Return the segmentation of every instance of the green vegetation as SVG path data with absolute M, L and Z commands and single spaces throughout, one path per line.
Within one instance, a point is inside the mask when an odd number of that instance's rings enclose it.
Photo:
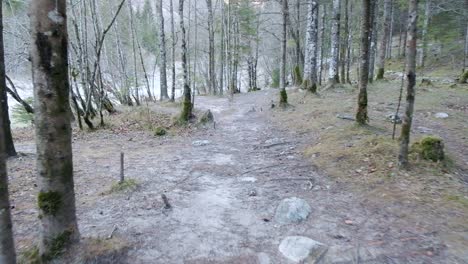
M 437 137 L 432 136 L 429 136 L 425 137 L 420 141 L 413 144 L 412 148 L 413 152 L 417 153 L 420 157 L 426 160 L 431 160 L 435 162 L 442 161 L 445 159 L 444 148 L 444 144 L 442 139 Z
M 272 75 L 272 80 L 271 87 L 274 88 L 279 88 L 280 84 L 280 72 L 279 68 L 277 68 L 273 70 Z
M 13 120 L 19 124 L 24 125 L 29 125 L 33 123 L 34 119 L 34 114 L 29 113 L 25 110 L 23 106 L 19 105 L 14 105 L 12 108 L 12 116 Z M 24 101 L 31 105 L 33 102 L 33 98 L 28 98 Z
M 62 204 L 62 195 L 58 192 L 51 191 L 47 192 L 40 192 L 38 196 L 38 205 L 42 212 L 49 215 L 55 215 L 58 211 L 60 208 Z
M 139 185 L 136 180 L 130 179 L 126 180 L 125 180 L 122 182 L 117 183 L 112 186 L 110 192 L 109 190 L 109 194 L 114 193 L 128 192 L 135 191 L 137 188 L 138 190 Z
M 165 128 L 161 127 L 157 127 L 154 131 L 154 135 L 157 136 L 165 136 L 167 134 L 167 130 Z

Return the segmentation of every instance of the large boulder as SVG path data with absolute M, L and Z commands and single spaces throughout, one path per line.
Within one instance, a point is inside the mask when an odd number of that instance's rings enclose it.
M 317 263 L 320 261 L 327 251 L 328 247 L 321 243 L 306 237 L 298 236 L 290 236 L 283 239 L 279 246 L 279 250 L 286 258 L 295 263 L 305 263 L 312 264 Z
M 311 212 L 311 208 L 309 204 L 304 200 L 296 197 L 293 197 L 282 200 L 277 208 L 274 219 L 279 223 L 284 224 L 299 223 L 307 219 L 307 218 Z
M 441 138 L 433 136 L 427 136 L 423 138 L 418 142 L 414 143 L 412 147 L 412 151 L 416 153 L 422 158 L 426 160 L 431 160 L 435 162 L 442 161 L 445 159 L 444 144 L 443 140 Z

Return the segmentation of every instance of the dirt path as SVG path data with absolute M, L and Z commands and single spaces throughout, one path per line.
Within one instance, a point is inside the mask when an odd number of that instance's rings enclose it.
M 143 133 L 117 134 L 97 133 L 86 140 L 78 140 L 74 143 L 76 175 L 77 202 L 80 231 L 86 237 L 106 237 L 117 227 L 115 235 L 125 239 L 131 246 L 126 263 L 289 263 L 277 249 L 283 237 L 295 235 L 306 236 L 330 246 L 324 263 L 395 263 L 460 263 L 456 257 L 448 254 L 445 245 L 429 222 L 423 219 L 413 223 L 399 221 L 399 209 L 406 205 L 382 207 L 369 204 L 357 194 L 319 174 L 301 154 L 307 138 L 281 129 L 268 122 L 270 101 L 276 96 L 275 90 L 256 93 L 237 96 L 232 103 L 225 99 L 199 97 L 197 103 L 204 108 L 213 110 L 217 121 L 215 129 L 197 131 L 190 137 L 170 137 L 159 139 Z M 30 244 L 37 232 L 34 199 L 34 144 L 26 142 L 17 147 L 27 156 L 10 162 L 11 183 L 15 186 L 13 194 L 15 230 L 19 247 Z M 302 224 L 281 226 L 272 219 L 278 203 L 287 197 L 299 197 L 308 201 L 312 208 L 312 215 Z M 135 180 L 141 185 L 137 191 L 125 194 L 105 194 L 116 180 L 119 173 L 119 151 L 125 151 L 127 159 L 127 177 Z M 172 206 L 172 210 L 163 210 L 162 193 L 166 194 Z

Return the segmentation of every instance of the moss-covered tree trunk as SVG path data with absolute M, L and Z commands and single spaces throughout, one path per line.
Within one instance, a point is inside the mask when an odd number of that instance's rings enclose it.
M 379 54 L 377 67 L 377 71 L 376 80 L 380 80 L 384 79 L 385 67 L 385 63 L 387 52 L 387 48 L 389 41 L 390 34 L 391 18 L 391 0 L 385 0 L 384 3 L 384 18 L 383 31 L 380 43 L 379 50 Z
M 360 48 L 361 46 L 360 57 L 360 76 L 359 85 L 358 108 L 356 118 L 357 123 L 361 125 L 366 124 L 368 120 L 368 109 L 367 111 L 368 104 L 367 87 L 369 79 L 368 77 L 369 67 L 369 61 L 370 43 L 369 41 L 371 25 L 371 0 L 362 0 L 362 7 L 363 11 L 362 15 L 361 34 L 361 41 Z
M 185 122 L 189 121 L 192 115 L 192 101 L 191 90 L 189 84 L 188 75 L 187 54 L 186 31 L 184 23 L 184 0 L 179 0 L 179 15 L 180 19 L 181 41 L 182 58 L 183 76 L 184 83 L 183 96 L 183 108 L 181 113 L 180 120 Z
M 287 53 L 287 24 L 289 12 L 288 4 L 288 0 L 282 0 L 282 18 L 283 16 L 282 24 L 282 28 L 281 51 L 281 55 L 280 78 L 280 106 L 287 106 L 288 100 L 286 89 L 286 75 Z
M 406 74 L 407 82 L 406 80 L 407 90 L 405 113 L 403 119 L 401 135 L 400 150 L 398 160 L 400 168 L 408 168 L 408 157 L 410 137 L 414 109 L 416 78 L 416 65 L 417 43 L 417 32 L 418 10 L 418 0 L 409 0 L 409 6 L 408 30 L 407 35 L 408 35 L 406 51 L 406 59 L 407 69 Z
M 16 156 L 16 151 L 14 146 L 12 134 L 11 129 L 11 123 L 9 118 L 8 105 L 8 101 L 6 81 L 5 64 L 4 46 L 3 39 L 3 20 L 2 7 L 0 7 L 0 107 L 2 111 L 2 117 L 0 120 L 0 130 L 4 130 L 0 139 L 4 141 L 5 146 L 2 153 L 5 153 L 8 157 Z
M 39 188 L 38 202 L 41 226 L 40 235 L 40 252 L 43 257 L 48 258 L 54 256 L 67 246 L 79 239 L 79 235 L 75 210 L 75 199 L 73 173 L 72 148 L 71 139 L 72 134 L 70 120 L 71 116 L 70 101 L 70 90 L 68 74 L 68 44 L 66 6 L 66 0 L 36 0 L 31 2 L 30 9 L 31 33 L 31 53 L 35 103 L 35 117 L 37 156 L 37 172 Z
M 318 5 L 316 1 L 309 1 L 307 7 L 308 14 L 307 17 L 307 24 L 305 46 L 305 54 L 304 75 L 303 88 L 313 93 L 317 93 L 317 66 L 318 44 Z
M 12 263 L 16 263 L 15 249 L 12 230 L 12 226 L 8 187 L 8 179 L 6 165 L 6 159 L 5 142 L 4 140 L 0 140 L 0 263 L 4 263 L 8 264 Z M 0 2 L 0 90 L 3 98 L 3 92 L 6 92 L 5 68 L 4 59 L 3 36 L 3 26 L 2 5 Z M 4 108 L 0 107 L 0 123 L 3 127 Z M 0 128 L 0 139 L 4 138 L 4 130 Z

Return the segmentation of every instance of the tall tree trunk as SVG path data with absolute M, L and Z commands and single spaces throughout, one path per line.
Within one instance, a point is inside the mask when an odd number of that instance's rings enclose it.
M 175 0 L 169 0 L 170 2 L 170 11 L 171 17 L 170 15 L 171 23 L 171 40 L 172 38 L 171 45 L 171 69 L 172 75 L 171 73 L 172 82 L 171 87 L 172 85 L 171 92 L 171 101 L 173 102 L 175 101 L 175 97 L 176 77 L 175 54 L 176 50 L 176 37 L 174 21 L 174 14 L 173 1 Z
M 340 71 L 341 83 L 345 84 L 346 82 L 346 76 L 347 54 L 348 46 L 351 44 L 348 42 L 349 38 L 349 17 L 348 8 L 349 2 L 348 0 L 344 0 L 343 3 L 344 7 L 343 8 L 345 16 L 344 17 L 343 26 L 344 30 L 342 36 L 341 35 L 340 56 L 340 60 L 341 64 Z
M 221 14 L 222 18 L 221 19 L 221 31 L 220 36 L 221 34 L 220 45 L 220 55 L 219 76 L 219 94 L 222 96 L 224 92 L 224 83 L 225 77 L 224 79 L 225 69 L 225 55 L 226 33 L 225 29 L 226 25 L 225 10 L 225 3 L 224 1 L 220 1 L 221 9 Z
M 394 28 L 394 16 L 395 4 L 393 0 L 391 0 L 391 12 L 390 16 L 391 18 L 390 23 L 390 27 L 389 38 L 387 48 L 387 56 L 386 54 L 387 59 L 392 59 L 393 38 Z
M 339 82 L 339 76 L 338 72 L 339 60 L 339 35 L 340 13 L 340 0 L 333 0 L 333 14 L 332 18 L 331 41 L 331 55 L 329 68 L 328 79 L 328 83 L 331 87 Z
M 320 57 L 319 64 L 319 68 L 318 85 L 321 86 L 322 84 L 322 78 L 324 65 L 325 47 L 325 28 L 326 20 L 325 22 L 326 12 L 326 5 L 323 5 L 322 10 L 321 18 L 320 37 L 319 36 L 320 42 L 320 53 L 319 51 Z
M 369 40 L 371 27 L 371 14 L 372 10 L 371 3 L 372 0 L 362 0 L 362 10 L 363 8 L 361 31 L 361 35 L 360 74 L 359 86 L 358 107 L 356 118 L 357 123 L 362 125 L 368 123 L 368 109 L 367 111 L 368 104 L 367 87 L 369 79 L 368 77 L 369 67 L 369 60 L 370 44 Z
M 372 83 L 374 79 L 375 65 L 376 54 L 377 50 L 378 30 L 378 18 L 377 20 L 378 12 L 378 0 L 376 0 L 371 2 L 371 28 L 370 33 L 371 31 L 370 40 L 370 48 L 369 57 L 370 55 L 369 64 L 369 82 Z
M 0 263 L 10 264 L 11 263 L 16 263 L 15 247 L 13 237 L 11 215 L 11 209 L 9 200 L 8 179 L 6 165 L 6 159 L 5 140 L 0 140 Z M 2 5 L 0 2 L 0 93 L 6 92 L 6 83 L 3 38 L 3 24 Z M 0 124 L 3 126 L 4 109 L 0 107 Z M 4 138 L 4 130 L 0 128 L 0 139 Z
M 217 94 L 216 80 L 215 65 L 215 46 L 214 39 L 215 39 L 213 12 L 212 4 L 212 0 L 206 0 L 208 11 L 208 22 L 209 54 L 209 86 L 210 84 L 209 90 L 213 92 L 213 94 Z
M 423 67 L 424 69 L 427 56 L 428 42 L 428 30 L 431 14 L 431 0 L 426 0 L 425 7 L 425 13 L 424 20 L 421 37 L 422 39 L 422 46 L 419 64 L 422 69 Z
M 401 135 L 400 150 L 398 160 L 400 168 L 407 168 L 409 163 L 408 158 L 411 128 L 413 119 L 414 106 L 415 100 L 416 72 L 417 39 L 418 4 L 418 0 L 409 0 L 408 34 L 406 53 L 407 54 L 406 61 L 407 69 L 406 73 L 407 83 L 406 81 L 407 88 L 406 107 L 403 119 Z
M 390 34 L 391 16 L 391 0 L 384 0 L 384 15 L 383 36 L 382 34 L 379 50 L 379 54 L 377 74 L 376 79 L 380 80 L 384 79 L 385 67 L 385 63 L 387 51 L 387 48 Z
M 3 130 L 2 137 L 0 137 L 0 140 L 3 140 L 4 144 L 4 148 L 0 154 L 4 153 L 10 157 L 17 155 L 14 145 L 13 140 L 11 129 L 11 124 L 9 116 L 8 108 L 8 100 L 6 83 L 5 60 L 4 50 L 3 33 L 3 16 L 4 15 L 0 14 L 0 106 L 2 114 L 2 119 L 0 119 L 0 130 Z M 0 6 L 0 13 L 2 12 L 2 8 Z
M 160 48 L 160 66 L 159 64 L 160 72 L 160 94 L 161 92 L 160 98 L 161 100 L 168 99 L 169 99 L 167 85 L 167 73 L 166 66 L 167 62 L 166 57 L 166 48 L 165 31 L 163 11 L 162 4 L 163 6 L 163 0 L 160 0 L 156 3 L 158 3 L 157 8 L 159 23 Z
M 286 89 L 286 75 L 287 53 L 287 24 L 289 12 L 288 4 L 288 0 L 282 0 L 282 13 L 283 19 L 282 24 L 282 28 L 281 51 L 281 55 L 280 78 L 280 106 L 286 107 L 288 103 L 288 99 Z
M 79 234 L 75 210 L 75 202 L 71 137 L 72 137 L 70 120 L 71 116 L 70 101 L 70 91 L 68 73 L 68 44 L 66 10 L 66 0 L 36 0 L 31 2 L 30 16 L 31 22 L 31 53 L 35 102 L 35 118 L 37 153 L 37 171 L 39 186 L 38 201 L 41 225 L 40 254 L 47 259 L 53 256 L 64 247 L 79 240 Z M 51 36 L 50 32 L 55 32 Z
M 318 5 L 316 1 L 308 1 L 307 13 L 308 11 L 307 22 L 307 26 L 305 46 L 305 54 L 304 75 L 304 79 L 303 88 L 312 92 L 313 93 L 317 93 L 317 65 L 318 43 Z
M 181 121 L 188 122 L 192 116 L 192 111 L 193 109 L 191 91 L 188 78 L 187 52 L 186 33 L 184 22 L 184 0 L 179 0 L 179 13 L 180 21 L 181 39 L 181 43 L 182 61 L 184 86 L 183 95 L 183 109 L 180 117 Z

